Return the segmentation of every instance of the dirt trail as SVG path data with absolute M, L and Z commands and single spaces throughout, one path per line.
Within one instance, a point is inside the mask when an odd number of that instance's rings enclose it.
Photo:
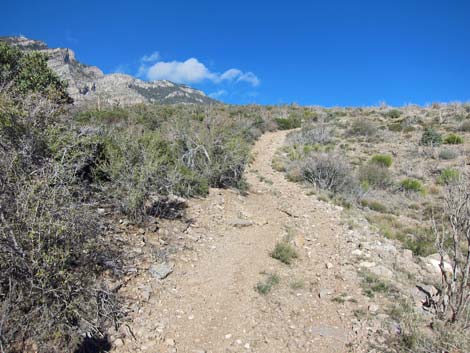
M 142 287 L 145 281 L 154 281 L 148 300 L 142 302 L 130 328 L 135 338 L 124 339 L 114 351 L 119 352 L 253 352 L 341 352 L 352 351 L 358 339 L 352 329 L 353 311 L 364 306 L 357 278 L 348 261 L 350 249 L 344 236 L 348 228 L 340 223 L 340 209 L 318 200 L 300 185 L 286 180 L 283 174 L 272 170 L 271 163 L 274 153 L 284 143 L 285 131 L 264 134 L 252 149 L 255 158 L 246 175 L 250 188 L 248 195 L 242 196 L 233 191 L 213 189 L 207 199 L 191 200 L 187 214 L 196 222 L 182 235 L 192 240 L 191 246 L 173 259 L 175 266 L 173 273 L 159 283 L 156 279 L 140 278 L 134 284 Z M 289 235 L 299 254 L 299 258 L 290 267 L 268 256 L 276 243 Z M 256 283 L 266 278 L 266 273 L 278 273 L 281 282 L 266 295 L 259 294 L 254 288 Z

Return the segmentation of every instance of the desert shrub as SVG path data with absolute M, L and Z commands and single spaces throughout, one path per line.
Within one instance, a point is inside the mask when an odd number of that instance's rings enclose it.
M 404 127 L 403 127 L 402 123 L 398 122 L 399 123 L 392 123 L 387 125 L 388 130 L 389 130 L 393 132 L 399 132 L 403 131 Z
M 424 187 L 420 181 L 419 180 L 410 178 L 405 178 L 407 179 L 402 180 L 400 184 L 402 190 L 410 192 L 424 192 Z
M 371 210 L 381 213 L 388 213 L 388 209 L 386 206 L 379 202 L 374 200 L 369 200 L 363 199 L 365 200 L 361 200 L 361 205 L 370 209 Z
M 459 180 L 460 174 L 457 170 L 449 168 L 442 170 L 436 181 L 438 185 L 447 185 L 451 183 L 456 182 Z
M 468 326 L 468 319 L 470 312 L 470 287 L 469 283 L 470 273 L 470 191 L 468 177 L 469 176 L 465 175 L 457 182 L 449 184 L 445 192 L 444 201 L 444 216 L 440 220 L 434 221 L 434 234 L 437 238 L 436 243 L 440 257 L 441 281 L 441 294 L 437 303 L 437 310 L 439 319 L 462 328 Z M 444 267 L 444 260 L 450 264 L 452 271 L 447 271 Z
M 318 123 L 318 124 L 306 126 L 301 129 L 301 131 L 297 131 L 288 136 L 288 143 L 303 145 L 314 145 L 318 144 L 323 145 L 330 143 L 333 139 L 331 129 L 324 123 Z
M 451 144 L 453 145 L 458 144 L 462 144 L 464 141 L 462 137 L 458 135 L 454 134 L 450 134 L 445 137 L 444 142 L 446 144 Z
M 459 127 L 459 130 L 463 132 L 470 132 L 470 122 L 469 120 L 465 120 L 467 121 L 462 122 Z
M 209 187 L 235 187 L 241 189 L 246 188 L 243 176 L 244 169 L 249 160 L 249 143 L 255 139 L 254 132 L 263 129 L 261 120 L 256 116 L 246 120 L 226 119 L 219 117 L 203 120 L 190 118 L 184 107 L 175 107 L 170 110 L 157 106 L 144 109 L 140 107 L 121 108 L 125 123 L 118 121 L 111 125 L 101 119 L 97 120 L 95 112 L 90 113 L 91 119 L 101 130 L 100 142 L 103 147 L 95 173 L 99 175 L 101 190 L 118 206 L 120 210 L 134 220 L 141 221 L 145 217 L 144 206 L 149 197 L 156 194 L 189 197 L 207 194 Z M 152 121 L 157 123 L 148 124 L 147 117 Z M 171 115 L 171 119 L 165 118 Z
M 449 160 L 454 159 L 458 156 L 458 152 L 452 149 L 446 148 L 439 150 L 439 158 L 445 160 Z
M 14 202 L 7 207 L 2 207 L 2 226 L 0 230 L 0 298 L 4 307 L 3 316 L 4 324 L 1 328 L 1 336 L 4 344 L 13 346 L 22 342 L 33 342 L 44 352 L 71 350 L 79 345 L 83 335 L 88 334 L 92 336 L 99 335 L 105 327 L 113 322 L 118 312 L 115 306 L 114 294 L 98 283 L 97 278 L 113 261 L 113 252 L 103 239 L 99 237 L 99 226 L 90 209 L 79 201 L 73 193 L 77 192 L 68 186 L 71 182 L 58 165 L 48 164 L 36 170 L 34 180 L 22 176 L 20 180 L 8 181 L 9 188 L 13 188 Z
M 45 57 L 36 53 L 24 54 L 1 44 L 0 49 L 0 165 L 0 257 L 0 346 L 3 351 L 21 351 L 58 352 L 75 350 L 85 336 L 94 337 L 100 336 L 107 325 L 119 315 L 114 293 L 106 289 L 101 280 L 102 273 L 108 268 L 119 269 L 114 249 L 101 235 L 100 226 L 87 203 L 84 189 L 77 171 L 86 157 L 81 155 L 68 160 L 69 142 L 58 143 L 52 136 L 61 127 L 58 113 L 66 110 L 65 103 L 70 102 L 64 84 L 47 67 Z M 81 136 L 77 134 L 70 140 L 79 145 Z
M 465 353 L 470 351 L 470 338 L 465 328 L 454 326 L 449 326 L 439 322 L 433 322 L 432 331 L 427 332 L 423 329 L 426 318 L 417 313 L 412 305 L 400 310 L 403 314 L 399 320 L 401 330 L 399 334 L 388 337 L 387 343 L 388 349 L 386 352 L 408 352 L 419 353 L 442 352 L 446 352 Z
M 392 156 L 388 155 L 378 154 L 380 155 L 374 155 L 371 159 L 371 163 L 376 164 L 380 166 L 386 167 L 388 168 L 392 165 L 393 161 Z
M 375 124 L 371 121 L 366 119 L 356 119 L 352 124 L 349 130 L 348 129 L 348 134 L 351 136 L 368 136 L 366 137 L 374 136 L 377 132 L 377 128 Z
M 287 130 L 291 129 L 298 128 L 301 126 L 301 118 L 295 115 L 290 115 L 289 117 L 285 118 L 276 118 L 275 121 L 277 124 L 279 129 L 282 130 Z
M 401 116 L 402 112 L 400 110 L 396 109 L 392 109 L 384 113 L 384 116 L 389 118 L 392 119 L 397 119 Z
M 304 180 L 319 187 L 319 188 L 337 193 L 354 194 L 358 187 L 357 183 L 354 178 L 352 171 L 348 163 L 338 156 L 330 154 L 323 153 L 321 154 L 315 154 L 310 156 L 304 160 L 301 169 L 301 173 Z
M 442 144 L 442 136 L 434 130 L 431 128 L 426 128 L 421 138 L 420 143 L 421 145 L 430 146 L 438 146 Z
M 361 166 L 358 171 L 358 177 L 361 182 L 365 185 L 380 188 L 384 188 L 388 187 L 391 183 L 391 175 L 389 169 L 380 164 L 372 163 L 368 163 Z
M 269 293 L 275 285 L 279 284 L 280 280 L 280 277 L 276 274 L 269 274 L 265 281 L 262 281 L 258 282 L 255 288 L 257 292 L 263 295 L 265 295 Z
M 293 260 L 297 258 L 299 256 L 298 255 L 294 248 L 289 243 L 285 242 L 278 242 L 275 247 L 273 251 L 270 253 L 271 257 L 280 261 L 283 263 L 287 264 L 291 264 Z

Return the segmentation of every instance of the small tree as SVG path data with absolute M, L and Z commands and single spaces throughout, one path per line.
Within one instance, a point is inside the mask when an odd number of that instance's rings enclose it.
M 464 321 L 465 326 L 469 326 L 468 319 L 470 304 L 470 285 L 469 281 L 470 271 L 470 187 L 468 177 L 462 178 L 457 182 L 447 186 L 444 205 L 444 218 L 438 226 L 434 221 L 434 228 L 436 236 L 436 242 L 440 257 L 440 268 L 442 276 L 442 288 L 440 298 L 437 307 L 440 318 L 448 322 L 452 323 Z M 445 261 L 450 261 L 451 270 L 447 267 Z

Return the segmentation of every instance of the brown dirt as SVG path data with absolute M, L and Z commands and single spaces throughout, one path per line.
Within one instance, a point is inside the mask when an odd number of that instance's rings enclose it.
M 146 270 L 126 285 L 150 291 L 131 316 L 132 322 L 120 329 L 122 340 L 115 341 L 114 352 L 270 352 L 336 352 L 359 351 L 361 334 L 352 329 L 355 309 L 367 310 L 367 305 L 359 287 L 359 281 L 350 263 L 350 246 L 345 235 L 349 230 L 341 222 L 341 209 L 318 200 L 300 185 L 286 180 L 283 174 L 272 170 L 271 163 L 274 153 L 283 143 L 286 131 L 264 134 L 253 148 L 254 161 L 247 172 L 247 179 L 250 186 L 248 195 L 243 196 L 231 190 L 212 189 L 208 198 L 189 201 L 188 216 L 196 222 L 180 235 L 189 241 L 186 250 L 173 255 L 174 271 L 164 280 L 153 279 Z M 296 246 L 299 258 L 290 265 L 286 265 L 270 257 L 269 253 L 278 241 L 287 238 Z M 256 283 L 267 278 L 266 273 L 278 273 L 281 281 L 265 296 L 255 290 Z M 341 296 L 347 300 L 332 300 Z

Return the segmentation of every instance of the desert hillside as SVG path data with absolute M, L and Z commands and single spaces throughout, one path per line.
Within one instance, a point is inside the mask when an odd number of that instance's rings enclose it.
M 124 75 L 104 75 L 99 69 L 78 63 L 69 49 L 49 49 L 44 43 L 10 36 L 0 41 L 0 352 L 300 352 L 469 352 L 470 277 L 470 191 L 469 187 L 470 111 L 469 103 L 335 108 L 293 105 L 229 105 L 212 100 L 197 90 L 167 81 L 146 82 Z

